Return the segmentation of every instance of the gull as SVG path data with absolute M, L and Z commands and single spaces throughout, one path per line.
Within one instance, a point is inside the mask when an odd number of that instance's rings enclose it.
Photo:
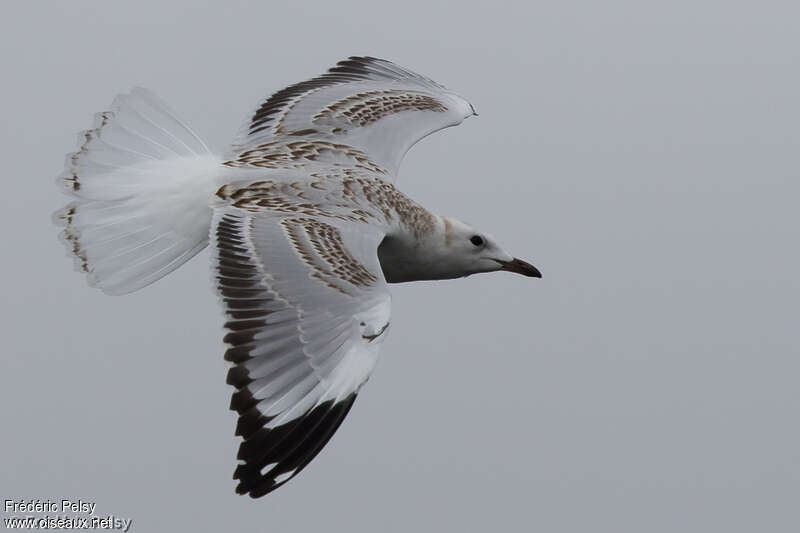
M 537 268 L 508 254 L 490 235 L 454 218 L 433 214 L 392 185 L 403 156 L 421 138 L 477 114 L 468 101 L 437 83 L 389 61 L 368 57 L 349 57 L 317 77 L 287 87 L 269 96 L 251 113 L 226 154 L 215 154 L 159 97 L 140 87 L 116 98 L 108 111 L 96 114 L 93 127 L 79 134 L 79 151 L 69 154 L 58 185 L 74 199 L 55 214 L 61 240 L 90 285 L 112 295 L 131 293 L 162 278 L 210 244 L 214 281 L 226 316 L 225 359 L 231 363 L 226 382 L 235 387 L 230 406 L 238 415 L 236 432 L 241 438 L 235 475 L 237 493 L 260 497 L 289 481 L 316 456 L 338 428 L 373 369 L 390 325 L 390 283 L 451 279 L 482 272 L 505 271 L 541 278 Z

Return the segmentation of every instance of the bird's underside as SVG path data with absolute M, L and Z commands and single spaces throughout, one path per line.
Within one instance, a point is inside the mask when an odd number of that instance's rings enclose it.
M 61 184 L 76 199 L 57 214 L 65 244 L 90 283 L 113 295 L 131 292 L 165 276 L 210 243 L 216 288 L 226 312 L 225 359 L 232 363 L 227 380 L 235 388 L 230 407 L 239 414 L 236 433 L 242 437 L 234 478 L 238 480 L 237 492 L 259 498 L 292 478 L 319 453 L 343 420 L 374 367 L 390 324 L 390 297 L 377 249 L 387 236 L 399 245 L 394 254 L 406 256 L 440 230 L 449 246 L 451 223 L 436 217 L 398 191 L 391 182 L 407 149 L 431 132 L 456 125 L 475 112 L 467 101 L 432 81 L 387 61 L 367 57 L 344 60 L 321 76 L 280 90 L 257 106 L 224 157 L 216 156 L 153 94 L 139 89 L 115 101 L 111 111 L 99 115 L 94 128 L 81 134 L 79 151 L 69 156 Z M 521 268 L 504 254 L 480 271 Z
M 334 76 L 297 85 L 302 97 L 277 107 L 267 102 L 257 109 L 241 150 L 222 162 L 235 179 L 217 190 L 211 244 L 215 249 L 218 289 L 229 317 L 226 359 L 234 363 L 227 380 L 237 388 L 230 407 L 240 414 L 237 432 L 244 439 L 239 452 L 240 463 L 234 475 L 240 482 L 236 491 L 258 497 L 287 481 L 318 453 L 340 424 L 375 365 L 379 348 L 389 328 L 389 293 L 376 250 L 387 234 L 402 234 L 418 239 L 432 232 L 437 218 L 393 187 L 391 178 L 414 137 L 447 125 L 430 119 L 457 121 L 446 105 L 458 102 L 462 115 L 470 107 L 453 95 L 431 93 L 442 90 L 428 80 L 413 78 L 372 80 L 372 69 L 386 64 L 369 60 L 351 60 Z M 389 150 L 376 139 L 396 137 L 402 122 L 387 125 L 382 122 L 406 117 L 417 131 Z M 305 99 L 318 99 L 311 119 L 297 110 L 307 105 Z M 282 99 L 295 91 L 285 90 L 270 99 Z M 375 130 L 369 135 L 356 133 L 371 126 Z

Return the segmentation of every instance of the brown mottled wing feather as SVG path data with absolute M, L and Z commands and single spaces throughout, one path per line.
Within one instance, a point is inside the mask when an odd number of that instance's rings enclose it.
M 288 481 L 316 456 L 339 426 L 373 368 L 389 322 L 390 311 L 389 296 L 375 251 L 383 235 L 379 227 L 361 222 L 328 217 L 242 209 L 230 205 L 216 208 L 210 239 L 215 259 L 215 281 L 228 318 L 225 340 L 229 347 L 224 357 L 233 364 L 227 382 L 236 387 L 230 406 L 240 415 L 236 433 L 242 437 L 234 479 L 240 480 L 236 490 L 258 498 Z
M 466 100 L 429 79 L 388 61 L 369 57 L 353 57 L 340 62 L 326 73 L 312 79 L 292 85 L 274 94 L 262 103 L 251 115 L 233 144 L 231 160 L 246 151 L 257 150 L 266 143 L 322 141 L 359 150 L 377 165 L 395 175 L 403 157 L 410 147 L 425 136 L 443 128 L 459 124 L 475 111 Z

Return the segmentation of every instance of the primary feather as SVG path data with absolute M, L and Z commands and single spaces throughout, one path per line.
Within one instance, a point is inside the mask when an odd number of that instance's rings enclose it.
M 98 115 L 94 127 L 81 134 L 79 151 L 69 156 L 60 184 L 75 200 L 56 214 L 64 243 L 91 284 L 112 295 L 135 291 L 165 276 L 211 242 L 215 285 L 226 313 L 228 382 L 236 388 L 230 406 L 238 415 L 237 434 L 242 437 L 235 474 L 237 492 L 259 497 L 286 483 L 316 456 L 338 428 L 373 369 L 390 324 L 390 297 L 386 281 L 448 278 L 504 268 L 534 276 L 532 266 L 511 257 L 465 224 L 430 213 L 391 184 L 406 150 L 429 133 L 458 124 L 475 111 L 466 100 L 429 79 L 382 59 L 352 56 L 318 77 L 284 88 L 263 101 L 249 117 L 225 158 L 215 155 L 159 98 L 140 88 L 116 99 L 110 111 Z

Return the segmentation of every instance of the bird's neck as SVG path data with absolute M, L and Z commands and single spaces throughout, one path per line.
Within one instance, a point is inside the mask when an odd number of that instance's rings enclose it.
M 402 226 L 385 237 L 378 248 L 378 255 L 385 278 L 388 283 L 396 283 L 426 280 L 451 279 L 460 276 L 452 274 L 452 270 L 448 268 L 446 254 L 447 249 L 444 245 L 447 227 L 445 221 L 442 217 L 434 216 L 433 226 L 428 233 L 422 236 L 417 235 L 413 230 Z

